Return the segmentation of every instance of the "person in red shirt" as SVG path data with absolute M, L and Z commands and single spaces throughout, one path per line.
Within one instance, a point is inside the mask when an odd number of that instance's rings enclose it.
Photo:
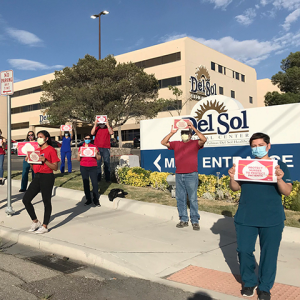
M 3 171 L 4 173 L 3 166 L 5 154 L 6 143 L 6 139 L 2 136 L 2 132 L 0 128 L 0 184 L 2 185 L 4 184 Z
M 101 159 L 97 161 L 97 177 L 98 181 L 101 181 L 101 172 L 102 158 L 104 162 L 104 169 L 105 179 L 108 184 L 111 180 L 110 175 L 110 137 L 113 133 L 112 129 L 109 125 L 108 121 L 104 124 L 97 124 L 97 120 L 95 120 L 94 126 L 91 131 L 91 135 L 95 135 L 94 145 L 98 148 L 101 158 Z
M 206 137 L 194 127 L 192 123 L 189 120 L 189 130 L 181 130 L 181 137 L 182 141 L 177 141 L 169 142 L 170 138 L 179 130 L 171 128 L 171 132 L 160 142 L 170 150 L 174 150 L 176 170 L 176 199 L 180 222 L 175 226 L 178 228 L 182 228 L 188 226 L 188 222 L 189 220 L 187 212 L 187 194 L 188 194 L 190 205 L 190 217 L 193 229 L 196 230 L 200 230 L 199 221 L 200 217 L 198 210 L 197 190 L 198 186 L 198 150 L 203 148 L 206 141 Z M 193 130 L 200 140 L 191 140 Z
M 58 163 L 60 160 L 57 155 L 56 151 L 51 145 L 51 140 L 50 135 L 47 131 L 43 130 L 38 132 L 37 137 L 37 141 L 40 147 L 37 151 L 40 151 L 40 159 L 42 162 L 42 164 L 31 164 L 31 168 L 32 166 L 35 176 L 24 195 L 23 199 L 23 203 L 27 211 L 33 222 L 28 232 L 34 232 L 41 234 L 48 232 L 48 226 L 52 210 L 51 198 L 53 186 L 55 180 L 53 172 L 58 169 Z M 44 205 L 45 208 L 44 213 L 44 220 L 42 226 L 37 218 L 32 202 L 33 198 L 40 192 L 41 192 Z
M 84 139 L 85 143 L 79 148 L 77 160 L 80 161 L 80 169 L 82 177 L 86 201 L 85 205 L 89 205 L 92 203 L 91 199 L 90 184 L 89 179 L 90 177 L 92 183 L 93 189 L 93 201 L 96 206 L 100 207 L 98 187 L 97 174 L 97 163 L 101 158 L 100 154 L 97 149 L 96 145 L 91 144 L 91 136 L 88 134 L 86 134 Z M 80 156 L 80 152 L 82 147 L 87 147 L 96 148 L 96 157 L 82 157 Z

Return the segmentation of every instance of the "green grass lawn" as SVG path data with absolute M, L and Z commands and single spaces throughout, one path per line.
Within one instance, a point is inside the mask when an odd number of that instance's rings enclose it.
M 148 187 L 136 187 L 115 183 L 108 184 L 102 181 L 99 184 L 100 193 L 107 195 L 111 189 L 118 188 L 122 189 L 128 193 L 127 198 L 139 201 L 162 204 L 163 205 L 176 206 L 176 200 L 171 197 L 170 193 L 161 191 Z M 214 200 L 208 200 L 200 198 L 199 201 L 199 210 L 232 217 L 236 212 L 237 208 L 237 204 L 224 201 Z M 79 190 L 83 191 L 83 185 L 80 171 L 74 171 L 70 174 L 66 173 L 62 175 L 59 171 L 55 172 L 55 186 Z M 285 225 L 300 228 L 300 212 L 285 210 L 286 214 L 286 220 Z M 12 179 L 21 180 L 22 176 L 22 171 L 12 171 Z M 29 175 L 29 179 L 31 180 L 31 175 Z M 3 177 L 7 177 L 5 173 Z

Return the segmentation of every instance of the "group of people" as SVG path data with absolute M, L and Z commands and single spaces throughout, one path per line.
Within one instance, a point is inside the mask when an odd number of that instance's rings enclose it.
M 282 204 L 281 195 L 289 195 L 292 190 L 292 183 L 288 167 L 282 161 L 278 161 L 278 165 L 275 167 L 276 183 L 268 183 L 245 181 L 236 181 L 234 177 L 236 170 L 235 164 L 229 169 L 230 183 L 230 188 L 234 191 L 241 191 L 238 209 L 234 219 L 237 241 L 237 250 L 239 261 L 241 278 L 243 282 L 242 295 L 248 297 L 252 297 L 257 288 L 258 300 L 270 300 L 271 296 L 270 291 L 273 286 L 275 281 L 278 253 L 283 231 L 285 216 L 284 209 Z M 190 218 L 193 230 L 200 230 L 199 221 L 200 217 L 198 211 L 197 189 L 198 185 L 198 150 L 203 148 L 207 140 L 204 135 L 195 128 L 191 122 L 188 123 L 189 130 L 181 130 L 181 141 L 169 141 L 172 136 L 179 130 L 171 127 L 171 131 L 161 142 L 161 144 L 174 151 L 176 170 L 176 193 L 177 207 L 180 221 L 175 227 L 182 228 L 189 226 L 189 220 L 187 212 L 187 195 L 190 203 Z M 271 147 L 270 138 L 267 134 L 261 133 L 254 133 L 249 142 L 252 154 L 254 158 L 259 159 L 270 160 L 269 151 Z M 259 236 L 260 242 L 260 261 L 258 271 L 258 279 L 255 273 L 256 264 L 254 254 L 257 236 Z M 192 140 L 193 131 L 199 139 Z

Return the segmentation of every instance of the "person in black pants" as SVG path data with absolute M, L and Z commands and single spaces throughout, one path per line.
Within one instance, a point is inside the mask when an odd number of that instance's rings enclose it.
M 83 181 L 84 193 L 85 193 L 86 201 L 85 205 L 89 205 L 92 203 L 90 189 L 90 184 L 89 179 L 90 177 L 92 183 L 93 189 L 93 201 L 96 206 L 100 207 L 98 187 L 97 172 L 97 160 L 101 159 L 100 153 L 95 145 L 91 144 L 91 136 L 88 134 L 86 134 L 84 139 L 85 139 L 83 146 L 79 148 L 77 160 L 80 161 L 80 169 Z M 95 148 L 96 153 L 96 157 L 91 157 L 83 156 L 81 156 L 85 154 L 80 154 L 81 150 L 84 150 L 83 147 Z
M 54 179 L 53 169 L 55 172 L 58 168 L 59 159 L 56 151 L 51 145 L 50 135 L 47 131 L 43 130 L 37 133 L 37 141 L 40 146 L 39 150 L 40 152 L 40 159 L 42 162 L 42 164 L 31 164 L 35 174 L 35 176 L 33 180 L 29 186 L 23 198 L 23 203 L 28 213 L 31 218 L 33 223 L 28 231 L 30 232 L 34 232 L 38 234 L 42 234 L 48 232 L 48 226 L 52 210 L 51 198 L 52 194 L 52 190 L 54 183 L 55 177 Z M 44 215 L 43 225 L 38 221 L 32 202 L 33 198 L 40 192 L 41 192 L 44 205 L 45 208 Z M 28 159 L 26 156 L 26 161 Z

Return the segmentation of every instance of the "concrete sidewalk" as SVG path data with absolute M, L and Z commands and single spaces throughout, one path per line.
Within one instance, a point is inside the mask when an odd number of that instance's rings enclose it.
M 196 292 L 199 288 L 166 280 L 167 276 L 191 265 L 228 273 L 239 274 L 236 252 L 236 241 L 233 220 L 223 216 L 202 212 L 200 221 L 201 231 L 193 231 L 191 226 L 181 229 L 174 227 L 178 221 L 177 208 L 117 198 L 111 203 L 106 196 L 102 195 L 100 199 L 101 207 L 90 206 L 86 207 L 83 205 L 85 201 L 83 192 L 60 188 L 54 188 L 52 201 L 53 209 L 49 233 L 42 235 L 26 232 L 32 223 L 21 201 L 23 194 L 18 192 L 20 181 L 13 181 L 12 196 L 13 208 L 16 212 L 15 216 L 9 217 L 5 215 L 6 201 L 6 186 L 0 187 L 0 237 L 35 247 L 45 251 L 69 257 L 92 265 L 101 267 L 130 276 L 138 277 L 179 287 L 189 291 Z M 300 287 L 300 262 L 299 258 L 300 248 L 300 230 L 295 228 L 285 228 L 284 236 L 279 255 L 276 282 L 293 286 Z M 44 209 L 40 193 L 33 201 L 38 218 L 42 221 Z M 238 299 L 235 297 L 204 289 L 215 299 Z M 256 256 L 260 250 L 257 244 Z

